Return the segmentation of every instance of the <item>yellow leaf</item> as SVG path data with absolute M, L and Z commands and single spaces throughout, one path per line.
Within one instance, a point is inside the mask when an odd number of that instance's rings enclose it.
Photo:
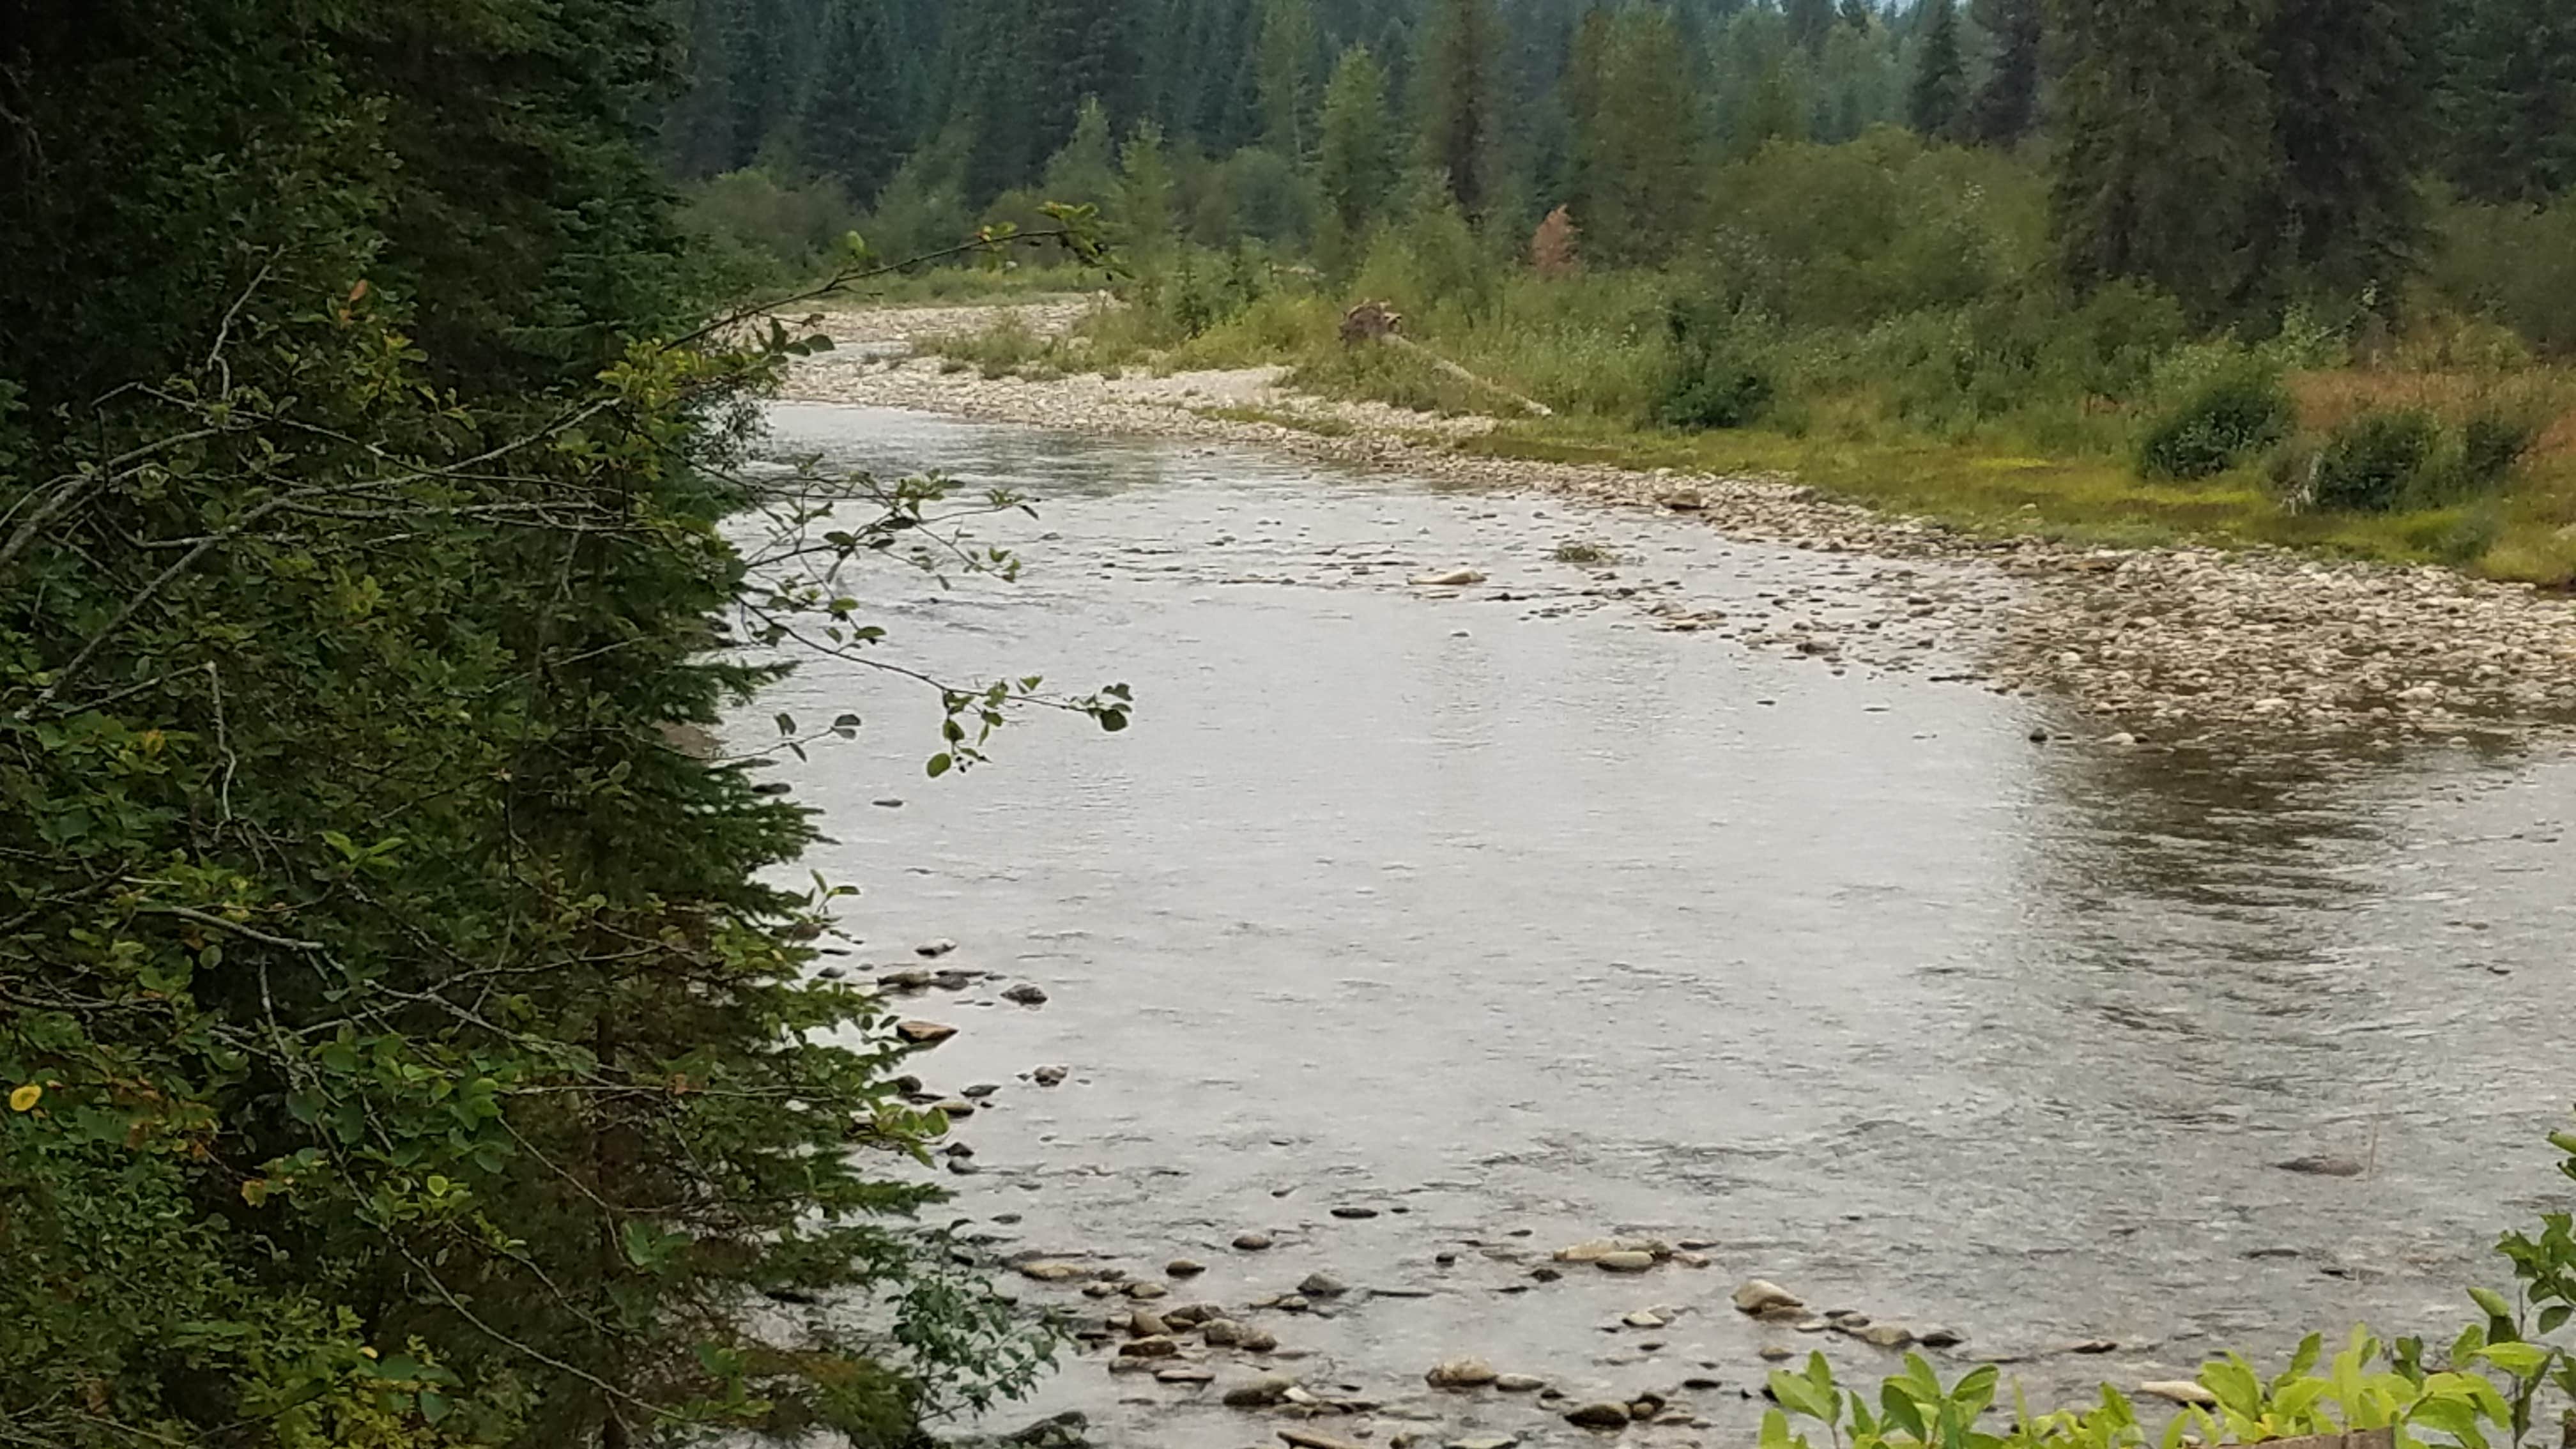
M 9 1104 L 12 1111 L 22 1113 L 32 1110 L 38 1103 L 43 1093 L 43 1088 L 35 1083 L 18 1086 L 9 1096 Z

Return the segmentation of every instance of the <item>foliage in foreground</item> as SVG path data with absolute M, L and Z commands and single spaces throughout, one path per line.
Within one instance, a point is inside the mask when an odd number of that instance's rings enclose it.
M 706 759 L 683 743 L 776 674 L 736 646 L 797 640 L 883 665 L 837 575 L 883 558 L 1007 569 L 1008 560 L 956 552 L 937 486 L 808 479 L 770 498 L 778 542 L 747 558 L 717 526 L 754 497 L 736 474 L 750 399 L 799 341 L 696 325 L 687 257 L 626 122 L 661 73 L 654 7 L 346 4 L 290 9 L 240 0 L 185 7 L 50 0 L 0 24 L 12 124 L 43 140 L 0 158 L 0 802 L 0 1438 L 43 1446 L 568 1446 L 831 1424 L 868 1446 L 913 1443 L 924 1419 L 1025 1383 L 1049 1342 L 951 1257 L 918 1175 L 888 1171 L 938 1129 L 889 1085 L 903 1050 L 866 996 L 808 980 L 809 945 L 840 889 L 765 884 L 814 838 L 807 815 L 758 780 L 759 761 Z M 944 765 L 964 764 L 1037 683 L 951 688 Z M 1062 702 L 1115 726 L 1123 698 Z
M 1816 1449 L 1814 1425 L 1835 1449 L 2174 1449 L 2186 1443 L 2236 1444 L 2387 1428 L 2401 1449 L 2423 1446 L 2493 1449 L 2530 1443 L 2543 1403 L 2576 1401 L 2576 1355 L 2559 1335 L 2576 1314 L 2576 1240 L 2568 1213 L 2546 1214 L 2537 1234 L 2509 1232 L 2498 1247 L 2517 1279 L 2513 1298 L 2485 1287 L 2470 1290 L 2479 1316 L 2442 1350 L 2410 1338 L 2386 1344 L 2359 1327 L 2329 1360 L 2321 1336 L 2307 1337 L 2282 1372 L 2267 1378 L 2234 1353 L 2202 1367 L 2196 1383 L 2210 1401 L 2171 1418 L 2160 1434 L 2151 1433 L 2130 1398 L 2106 1383 L 2090 1406 L 2041 1414 L 2018 1402 L 2007 1424 L 1983 1426 L 2002 1385 L 1998 1369 L 1987 1364 L 1946 1385 L 1922 1357 L 1908 1354 L 1904 1371 L 1881 1382 L 1876 1398 L 1840 1384 L 1820 1353 L 1802 1369 L 1769 1375 L 1761 1449 Z M 2559 1132 L 2550 1140 L 2567 1155 L 2561 1171 L 2576 1180 L 2576 1132 Z M 2567 1430 L 2576 1434 L 2576 1408 L 2567 1408 Z

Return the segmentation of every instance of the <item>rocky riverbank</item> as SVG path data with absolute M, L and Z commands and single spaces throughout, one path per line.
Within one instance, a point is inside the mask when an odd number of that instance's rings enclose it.
M 824 327 L 843 347 L 798 368 L 786 387 L 790 399 L 901 408 L 1070 431 L 1176 438 L 1280 450 L 1334 465 L 1400 471 L 1454 486 L 1537 490 L 1619 506 L 1688 514 L 1733 537 L 1844 555 L 1881 607 L 1857 612 L 1788 596 L 1722 610 L 1693 607 L 1680 587 L 1657 594 L 1605 566 L 1602 592 L 1636 599 L 1664 628 L 1715 633 L 1831 666 L 1907 667 L 1927 633 L 1975 639 L 1976 683 L 2001 691 L 2052 691 L 2100 719 L 2098 734 L 2124 744 L 2182 745 L 2261 734 L 2485 741 L 2576 720 L 2576 607 L 2566 599 L 2437 569 L 2330 561 L 2282 551 L 2078 548 L 2036 538 L 1993 539 L 1837 502 L 1787 480 L 1686 476 L 1482 457 L 1458 446 L 1493 423 L 1307 397 L 1283 387 L 1279 370 L 993 379 L 912 350 L 1011 316 L 1039 334 L 1066 330 L 1101 302 L 1079 297 L 992 308 L 944 307 L 832 313 Z M 1605 564 L 1618 560 L 1615 518 L 1603 516 Z M 1442 587 L 1477 587 L 1467 566 Z

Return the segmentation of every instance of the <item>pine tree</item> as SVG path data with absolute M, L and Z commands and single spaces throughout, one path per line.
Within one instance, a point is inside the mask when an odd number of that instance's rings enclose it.
M 1354 240 L 1362 235 L 1379 212 L 1397 181 L 1401 155 L 1390 105 L 1387 73 L 1365 45 L 1353 45 L 1340 55 L 1327 86 L 1320 121 L 1315 181 L 1344 239 Z
M 1914 130 L 1930 138 L 1948 138 L 1959 132 L 1966 95 L 1965 73 L 1955 0 L 1923 0 L 1927 8 L 1920 22 L 1921 35 L 1908 95 L 1907 119 Z
M 851 200 L 862 207 L 870 204 L 901 163 L 911 119 L 901 111 L 884 0 L 833 0 L 815 80 L 799 126 L 799 144 L 808 165 L 841 181 Z
M 1176 184 L 1166 151 L 1163 128 L 1151 120 L 1139 120 L 1121 149 L 1116 214 L 1125 245 L 1148 262 L 1161 253 L 1173 234 Z
M 1671 255 L 1696 211 L 1696 126 L 1692 124 L 1694 97 L 1687 56 L 1670 15 L 1659 8 L 1635 7 L 1614 12 L 1597 31 L 1588 26 L 1578 42 L 1578 71 L 1593 71 L 1577 89 L 1590 108 L 1576 116 L 1581 205 L 1576 215 L 1596 255 L 1612 262 L 1650 264 Z
M 2165 288 L 2205 319 L 2220 318 L 2241 304 L 2251 283 L 2265 190 L 2273 169 L 2273 107 L 2261 64 L 2262 14 L 2250 0 L 2171 0 L 2149 8 L 2130 0 L 2061 0 L 2060 21 L 2071 61 L 2060 85 L 2053 209 L 2061 265 L 2079 290 L 2120 278 L 2137 278 Z
M 1450 195 L 1471 218 L 1481 215 L 1490 186 L 1496 118 L 1494 86 L 1495 27 L 1491 0 L 1439 0 L 1437 16 L 1422 64 L 1426 123 L 1423 134 L 1429 163 L 1445 174 Z
M 1076 204 L 1107 206 L 1119 189 L 1116 154 L 1107 112 L 1096 98 L 1087 98 L 1078 110 L 1074 130 L 1060 149 L 1046 162 L 1039 185 L 1047 200 Z
M 1303 160 L 1309 149 L 1314 54 L 1318 43 L 1314 14 L 1307 0 L 1263 0 L 1258 57 L 1258 97 L 1261 109 L 1264 145 L 1292 160 Z
M 1976 0 L 1975 14 L 1983 30 L 1994 39 L 1995 51 L 1989 71 L 1969 107 L 1964 128 L 1969 137 L 1988 146 L 2014 147 L 2033 132 L 2038 118 L 2040 75 L 2045 27 L 2044 0 Z
M 2276 0 L 2266 51 L 2276 107 L 2278 164 L 2265 223 L 2263 269 L 2272 288 L 2305 284 L 2348 300 L 2377 284 L 2385 301 L 2394 303 L 2394 284 L 2411 267 L 2423 227 L 2415 178 L 2430 95 L 2431 6 L 2424 0 Z
M 2449 142 L 2444 174 L 2467 195 L 2483 200 L 2538 202 L 2576 188 L 2576 8 L 2557 0 L 2449 0 L 2440 49 L 2444 65 L 2440 99 L 2441 132 Z
M 1784 10 L 1792 40 L 1812 56 L 1820 56 L 1829 33 L 1838 20 L 1837 0 L 1784 0 Z

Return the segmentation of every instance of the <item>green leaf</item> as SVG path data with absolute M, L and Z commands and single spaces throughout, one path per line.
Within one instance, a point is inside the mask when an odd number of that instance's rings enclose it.
M 2513 1310 L 2508 1300 L 2493 1290 L 2481 1287 L 2472 1287 L 2466 1290 L 2475 1303 L 2492 1318 L 2509 1321 L 2513 1318 Z
M 443 1421 L 452 1410 L 451 1402 L 443 1395 L 433 1390 L 422 1390 L 418 1396 L 418 1406 L 424 1419 L 433 1426 Z
M 950 754 L 942 753 L 931 757 L 927 763 L 926 772 L 930 778 L 938 778 L 949 772 L 953 766 L 954 762 Z
M 2527 1378 L 2538 1374 L 2555 1356 L 2553 1350 L 2537 1345 L 2519 1342 L 2490 1344 L 2476 1355 L 2517 1377 Z

